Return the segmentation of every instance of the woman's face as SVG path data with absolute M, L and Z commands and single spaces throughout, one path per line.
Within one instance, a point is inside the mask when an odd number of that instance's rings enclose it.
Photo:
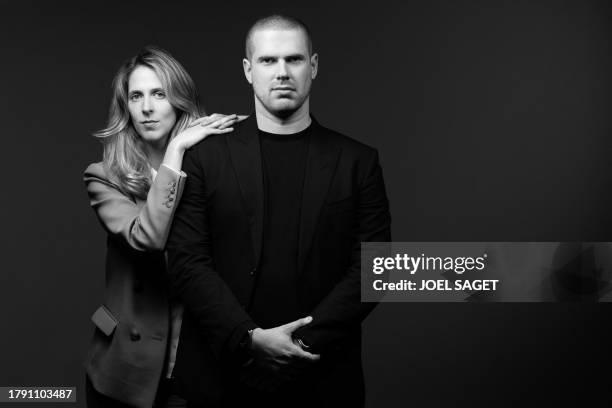
M 168 101 L 166 91 L 163 89 L 162 84 L 155 72 L 150 68 L 143 66 L 137 66 L 128 78 L 128 107 L 133 125 L 137 132 L 143 139 L 147 143 L 161 149 L 165 147 L 168 136 L 176 122 L 177 118 L 175 110 Z

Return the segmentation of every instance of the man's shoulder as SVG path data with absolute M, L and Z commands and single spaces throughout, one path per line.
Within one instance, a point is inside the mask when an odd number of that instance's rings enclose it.
M 317 123 L 317 130 L 322 134 L 320 135 L 332 144 L 342 149 L 343 153 L 347 154 L 351 154 L 359 156 L 368 156 L 376 153 L 376 149 L 354 138 L 335 130 L 326 127 Z
M 232 126 L 234 130 L 227 133 L 209 135 L 203 140 L 194 145 L 190 150 L 191 151 L 198 152 L 198 154 L 218 154 L 226 150 L 229 140 L 237 138 L 241 140 L 245 140 L 245 137 L 253 133 L 253 115 L 252 115 L 233 125 Z
M 233 132 L 229 132 L 231 133 L 209 135 L 203 140 L 199 142 L 193 146 L 188 150 L 189 154 L 196 154 L 197 156 L 206 155 L 204 156 L 213 155 L 218 155 L 222 151 L 223 151 L 227 143 L 227 138 L 231 136 Z

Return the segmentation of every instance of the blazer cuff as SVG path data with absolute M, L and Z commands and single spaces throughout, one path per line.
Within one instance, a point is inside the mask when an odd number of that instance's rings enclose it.
M 227 350 L 229 354 L 233 356 L 239 354 L 243 350 L 240 350 L 240 343 L 245 335 L 250 331 L 259 327 L 253 321 L 249 320 L 242 323 L 235 328 L 229 338 L 227 345 Z
M 164 163 L 162 163 L 161 166 L 163 166 L 175 173 L 177 175 L 181 177 L 187 177 L 187 174 L 184 172 L 180 170 L 178 170 Z
M 180 198 L 182 192 L 182 188 L 185 181 L 184 172 L 178 172 L 171 168 L 165 165 L 161 165 L 150 189 L 156 189 L 158 196 L 162 200 L 161 205 L 164 207 L 173 211 Z

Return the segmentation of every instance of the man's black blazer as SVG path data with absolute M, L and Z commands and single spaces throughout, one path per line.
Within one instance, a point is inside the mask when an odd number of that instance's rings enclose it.
M 232 133 L 209 137 L 185 153 L 183 169 L 188 175 L 180 204 L 177 209 L 167 247 L 171 286 L 184 303 L 185 309 L 175 372 L 184 396 L 191 400 L 213 403 L 236 384 L 237 365 L 232 364 L 241 340 L 247 330 L 258 326 L 249 315 L 249 305 L 255 289 L 261 252 L 265 204 L 260 146 L 256 119 L 253 115 L 237 125 Z M 376 150 L 322 126 L 313 119 L 307 156 L 303 190 L 298 249 L 298 301 L 302 314 L 297 317 L 312 316 L 313 322 L 294 333 L 322 357 L 314 368 L 313 382 L 304 382 L 331 401 L 335 395 L 346 403 L 346 392 L 363 402 L 363 376 L 361 366 L 361 323 L 376 303 L 360 303 L 360 243 L 366 241 L 390 241 L 390 214 L 381 170 Z

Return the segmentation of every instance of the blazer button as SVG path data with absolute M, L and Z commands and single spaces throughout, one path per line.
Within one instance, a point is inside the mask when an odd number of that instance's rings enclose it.
M 250 275 L 253 276 L 256 274 L 257 270 L 257 268 L 253 268 L 250 272 Z
M 139 332 L 134 328 L 132 328 L 130 332 L 130 339 L 133 341 L 139 341 L 141 338 L 141 336 Z

